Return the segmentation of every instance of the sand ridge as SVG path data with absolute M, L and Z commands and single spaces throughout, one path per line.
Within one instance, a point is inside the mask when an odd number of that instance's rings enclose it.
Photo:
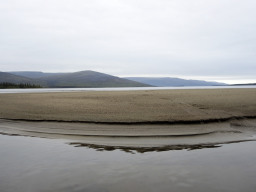
M 107 149 L 134 149 L 150 151 L 153 150 L 189 149 L 209 147 L 220 144 L 247 141 L 256 141 L 256 119 L 245 120 L 235 120 L 219 123 L 215 123 L 183 125 L 116 125 L 76 123 L 56 122 L 43 122 L 17 121 L 0 119 L 0 134 L 6 135 L 21 136 L 40 137 L 54 139 L 64 139 L 69 143 L 75 146 L 83 146 L 92 148 Z

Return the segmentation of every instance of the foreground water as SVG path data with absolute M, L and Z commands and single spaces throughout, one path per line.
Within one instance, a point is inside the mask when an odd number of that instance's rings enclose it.
M 256 155 L 255 151 L 256 145 L 256 141 L 220 145 L 216 148 L 209 148 L 194 150 L 174 150 L 158 152 L 134 153 L 127 153 L 121 150 L 105 151 L 100 151 L 85 147 L 75 147 L 68 144 L 68 141 L 62 140 L 0 135 L 0 192 L 24 191 L 28 192 L 45 191 L 49 192 L 62 191 L 72 192 L 85 191 L 168 191 L 194 192 L 237 191 L 255 192 L 256 186 Z

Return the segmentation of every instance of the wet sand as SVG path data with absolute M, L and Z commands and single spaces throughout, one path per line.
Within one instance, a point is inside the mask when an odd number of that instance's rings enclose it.
M 42 122 L 20 121 L 5 120 L 1 119 L 0 122 L 0 134 L 6 135 L 38 137 L 57 139 L 66 139 L 68 143 L 77 146 L 84 146 L 92 148 L 105 149 L 119 149 L 143 151 L 181 149 L 189 149 L 209 147 L 213 147 L 218 144 L 220 144 L 256 140 L 256 119 L 245 120 L 235 120 L 219 123 L 193 124 L 189 125 L 115 125 L 79 123 L 53 122 Z

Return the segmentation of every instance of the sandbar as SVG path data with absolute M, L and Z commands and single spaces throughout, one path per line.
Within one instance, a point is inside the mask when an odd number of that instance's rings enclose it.
M 208 90 L 171 90 L 117 91 L 113 92 L 109 91 L 72 92 L 70 93 L 37 93 L 15 94 L 0 94 L 1 105 L 0 112 L 0 134 L 29 136 L 36 137 L 43 137 L 55 139 L 65 139 L 75 146 L 83 146 L 95 148 L 105 148 L 110 149 L 117 148 L 126 150 L 130 148 L 142 151 L 155 149 L 159 150 L 168 149 L 200 148 L 200 146 L 209 147 L 225 143 L 248 141 L 255 140 L 256 130 L 256 89 L 212 89 Z
M 95 123 L 119 123 L 123 124 L 140 123 L 154 123 L 158 124 L 165 123 L 194 123 L 210 121 L 226 120 L 234 118 L 248 118 L 256 117 L 256 89 L 251 88 L 247 89 L 226 89 L 170 90 L 153 90 L 131 91 L 94 91 L 80 92 L 58 93 L 36 93 L 14 94 L 0 94 L 1 107 L 0 108 L 0 118 L 6 119 L 19 120 L 50 121 L 80 122 Z

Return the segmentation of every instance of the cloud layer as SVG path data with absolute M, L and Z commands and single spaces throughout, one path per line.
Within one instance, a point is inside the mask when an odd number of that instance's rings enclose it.
M 75 0 L 57 0 L 53 1 L 47 0 L 10 0 L 6 1 L 0 0 L 0 50 L 1 54 L 0 61 L 0 71 L 20 70 L 61 71 L 96 70 L 117 75 L 138 75 L 143 74 L 185 76 L 237 77 L 256 79 L 255 71 L 256 67 L 256 0 L 195 0 L 191 1 L 185 0 L 142 0 L 138 1 L 132 0 Z

